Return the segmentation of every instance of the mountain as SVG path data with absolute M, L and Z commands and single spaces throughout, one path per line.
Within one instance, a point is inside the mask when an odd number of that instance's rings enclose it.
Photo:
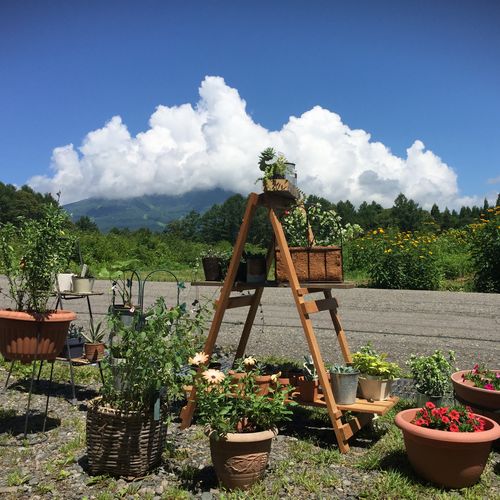
M 177 196 L 163 195 L 146 195 L 139 197 L 120 199 L 91 198 L 68 204 L 63 207 L 70 213 L 74 223 L 83 216 L 87 216 L 96 223 L 101 231 L 106 232 L 113 228 L 127 228 L 134 230 L 141 228 L 147 228 L 157 231 L 161 231 L 169 221 L 182 217 L 193 210 L 202 213 L 215 204 L 220 204 L 236 193 L 217 188 L 212 190 L 194 191 Z

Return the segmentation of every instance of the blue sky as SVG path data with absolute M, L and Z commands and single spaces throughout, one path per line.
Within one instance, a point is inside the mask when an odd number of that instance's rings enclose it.
M 245 192 L 254 188 L 256 156 L 263 146 L 274 145 L 293 160 L 308 192 L 360 202 L 371 197 L 387 206 L 401 189 L 425 206 L 433 201 L 451 206 L 495 197 L 500 187 L 500 1 L 352 1 L 252 1 L 27 1 L 1 0 L 0 9 L 0 181 L 20 185 L 28 182 L 39 190 L 62 190 L 65 202 L 104 193 L 176 192 L 218 186 Z

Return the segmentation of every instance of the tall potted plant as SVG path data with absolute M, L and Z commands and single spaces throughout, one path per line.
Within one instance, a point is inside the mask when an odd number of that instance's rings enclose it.
M 86 341 L 84 345 L 85 356 L 88 361 L 93 362 L 100 361 L 104 356 L 105 345 L 103 341 L 105 336 L 106 331 L 102 325 L 102 321 L 95 325 L 94 325 L 93 321 L 90 321 L 89 326 L 89 332 L 82 331 L 82 335 Z
M 263 477 L 268 460 L 272 441 L 276 435 L 278 423 L 289 418 L 292 410 L 284 403 L 288 393 L 282 390 L 276 376 L 275 384 L 266 395 L 260 395 L 254 372 L 250 370 L 245 377 L 237 381 L 220 370 L 208 369 L 202 363 L 207 360 L 201 355 L 191 361 L 199 360 L 202 366 L 195 379 L 198 422 L 207 426 L 212 460 L 219 482 L 228 489 L 246 489 Z
M 112 367 L 106 358 L 103 363 L 106 374 L 100 396 L 89 403 L 87 418 L 87 447 L 89 466 L 92 474 L 109 474 L 117 476 L 136 477 L 142 476 L 160 462 L 167 429 L 166 420 L 170 401 L 183 396 L 183 360 L 193 353 L 200 344 L 204 325 L 204 309 L 191 314 L 184 304 L 170 308 L 161 296 L 145 313 L 145 318 L 138 331 L 134 325 L 128 326 L 120 323 L 121 349 L 125 357 L 123 363 Z M 121 384 L 115 384 L 114 377 L 120 375 Z
M 418 407 L 423 407 L 428 400 L 440 407 L 443 397 L 451 388 L 450 377 L 453 370 L 453 363 L 455 359 L 454 351 L 449 351 L 447 358 L 440 350 L 436 350 L 434 353 L 428 356 L 421 356 L 411 355 L 407 363 L 410 368 L 414 383 L 415 388 L 417 392 L 416 401 Z
M 386 360 L 387 355 L 384 353 L 378 353 L 369 343 L 351 356 L 353 360 L 352 364 L 360 373 L 359 380 L 359 384 L 362 397 L 369 400 L 385 400 L 389 398 L 394 380 L 400 375 L 400 367 L 395 363 Z
M 6 359 L 28 363 L 34 360 L 54 360 L 61 351 L 68 332 L 70 322 L 76 318 L 76 314 L 70 311 L 51 310 L 48 304 L 53 294 L 58 274 L 67 267 L 75 241 L 73 236 L 68 233 L 69 218 L 66 212 L 55 203 L 49 203 L 44 207 L 41 219 L 23 219 L 18 227 L 9 223 L 3 225 L 0 230 L 0 264 L 9 284 L 9 293 L 14 309 L 0 310 L 0 351 Z

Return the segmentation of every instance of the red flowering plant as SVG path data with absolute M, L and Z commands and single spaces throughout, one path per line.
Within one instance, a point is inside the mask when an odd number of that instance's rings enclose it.
M 463 381 L 468 380 L 473 382 L 474 386 L 480 388 L 488 390 L 496 391 L 500 391 L 500 371 L 489 370 L 476 364 L 471 371 L 462 375 Z
M 424 407 L 417 411 L 414 419 L 412 423 L 420 427 L 445 431 L 450 432 L 479 432 L 484 430 L 485 423 L 483 419 L 473 413 L 469 407 L 452 406 L 448 407 L 437 407 L 429 400 Z

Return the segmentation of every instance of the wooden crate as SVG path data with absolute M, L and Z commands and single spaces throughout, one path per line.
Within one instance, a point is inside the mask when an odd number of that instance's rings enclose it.
M 268 191 L 280 193 L 281 195 L 297 199 L 300 194 L 298 189 L 293 183 L 286 179 L 268 179 L 264 181 L 263 187 L 264 191 Z
M 315 282 L 319 281 L 338 282 L 343 282 L 342 255 L 342 251 L 341 247 L 335 246 L 321 247 L 290 247 L 291 258 L 297 274 L 299 281 L 308 281 Z M 276 281 L 281 282 L 288 281 L 283 260 L 281 256 L 278 247 L 275 251 L 276 263 Z

